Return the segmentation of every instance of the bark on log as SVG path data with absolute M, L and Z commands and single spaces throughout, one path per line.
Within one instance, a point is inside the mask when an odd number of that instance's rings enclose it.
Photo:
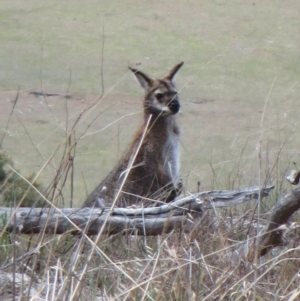
M 12 208 L 0 207 L 0 231 L 4 229 L 9 232 L 16 231 L 20 233 L 38 233 L 44 230 L 48 233 L 53 233 L 60 234 L 69 231 L 74 233 L 84 231 L 89 235 L 96 235 L 104 225 L 104 233 L 110 235 L 118 233 L 134 233 L 140 235 L 158 235 L 163 233 L 167 233 L 175 229 L 181 228 L 187 221 L 188 213 L 199 212 L 215 207 L 215 208 L 235 205 L 261 197 L 267 196 L 274 186 L 269 186 L 261 189 L 258 187 L 253 187 L 232 191 L 211 191 L 201 192 L 191 196 L 179 199 L 171 203 L 157 207 L 139 208 L 135 209 L 129 208 L 105 208 L 105 210 L 89 208 L 76 209 L 70 208 L 59 209 L 51 208 L 24 208 L 20 207 L 15 210 Z M 15 218 L 16 224 L 13 223 Z
M 241 242 L 240 247 L 236 249 L 229 252 L 225 257 L 227 259 L 232 261 L 237 261 L 241 258 L 251 262 L 255 259 L 255 253 L 260 257 L 265 255 L 273 248 L 284 245 L 284 243 L 282 239 L 284 231 L 290 227 L 285 227 L 285 225 L 296 211 L 300 209 L 300 188 L 297 188 L 290 193 L 286 195 L 279 199 L 277 203 L 272 210 L 269 221 L 260 235 L 251 240 L 251 244 L 247 241 Z M 257 252 L 255 252 L 256 246 L 258 246 Z
M 264 233 L 261 237 L 259 244 L 259 255 L 263 256 L 268 253 L 269 250 L 277 246 L 282 245 L 282 238 L 283 230 L 277 229 L 282 225 L 286 224 L 294 212 L 300 209 L 300 188 L 297 188 L 290 193 L 284 196 L 279 200 L 274 208 L 273 208 L 270 220 L 268 226 L 265 228 Z

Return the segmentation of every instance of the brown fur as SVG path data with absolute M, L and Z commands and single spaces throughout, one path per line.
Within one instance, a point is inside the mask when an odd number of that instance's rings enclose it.
M 84 203 L 84 207 L 101 207 L 103 202 L 112 204 L 118 193 L 126 175 L 127 177 L 116 201 L 116 207 L 122 207 L 137 204 L 143 201 L 145 206 L 154 201 L 170 202 L 180 193 L 181 183 L 179 177 L 179 128 L 176 121 L 176 114 L 178 113 L 180 106 L 177 93 L 173 81 L 174 76 L 183 64 L 183 62 L 171 69 L 169 73 L 161 79 L 155 79 L 150 77 L 141 71 L 130 68 L 145 91 L 144 104 L 144 120 L 143 124 L 137 132 L 129 148 L 115 167 L 101 183 L 96 188 L 89 196 Z M 134 162 L 131 162 L 135 153 L 136 155 Z M 133 167 L 129 170 L 130 163 Z M 140 148 L 137 149 L 140 143 Z

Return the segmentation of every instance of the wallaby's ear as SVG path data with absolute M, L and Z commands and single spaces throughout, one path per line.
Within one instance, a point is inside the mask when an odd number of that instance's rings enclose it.
M 183 62 L 180 63 L 174 66 L 164 78 L 165 79 L 171 82 L 172 82 L 174 77 L 177 72 L 182 66 L 185 63 Z
M 136 78 L 141 85 L 144 89 L 145 90 L 150 86 L 153 84 L 153 79 L 141 71 L 130 67 L 129 68 L 134 74 Z

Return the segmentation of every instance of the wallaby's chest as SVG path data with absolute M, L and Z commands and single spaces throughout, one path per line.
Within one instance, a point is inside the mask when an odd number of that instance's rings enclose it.
M 175 181 L 177 178 L 179 174 L 179 170 L 180 166 L 179 167 L 180 158 L 179 160 L 180 155 L 179 150 L 179 135 L 176 133 L 172 132 L 168 137 L 168 138 L 165 143 L 163 149 L 162 158 L 163 156 L 164 166 L 165 168 L 170 177 Z
M 166 163 L 171 160 L 175 160 L 177 158 L 178 140 L 178 135 L 175 134 L 171 132 L 168 136 L 166 140 L 162 143 L 162 147 L 161 152 L 162 150 L 161 156 L 162 154 L 162 159 L 165 161 L 164 164 L 168 164 Z
M 177 125 L 174 123 L 164 128 L 164 131 L 162 127 L 159 128 L 160 135 L 155 134 L 158 133 L 158 128 L 153 128 L 155 135 L 149 135 L 146 140 L 144 144 L 144 148 L 141 152 L 148 153 L 152 153 L 153 160 L 147 160 L 147 164 L 156 165 L 158 170 L 163 170 L 167 173 L 169 178 L 175 181 L 179 175 L 179 164 L 180 160 L 179 143 L 179 133 Z

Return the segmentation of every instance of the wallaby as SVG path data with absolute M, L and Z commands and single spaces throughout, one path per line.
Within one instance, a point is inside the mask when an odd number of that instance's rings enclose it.
M 176 121 L 176 115 L 179 111 L 180 105 L 177 92 L 174 83 L 174 76 L 183 64 L 183 61 L 172 68 L 167 75 L 160 79 L 156 79 L 149 76 L 139 70 L 129 67 L 144 90 L 145 94 L 143 103 L 144 113 L 144 120 L 143 124 L 137 132 L 129 148 L 115 167 L 87 198 L 83 207 L 103 207 L 103 202 L 112 204 L 116 199 L 115 206 L 120 207 L 125 207 L 133 205 L 137 205 L 142 202 L 148 206 L 152 202 L 170 202 L 179 194 L 182 186 L 179 176 L 180 161 L 179 154 L 179 127 Z

